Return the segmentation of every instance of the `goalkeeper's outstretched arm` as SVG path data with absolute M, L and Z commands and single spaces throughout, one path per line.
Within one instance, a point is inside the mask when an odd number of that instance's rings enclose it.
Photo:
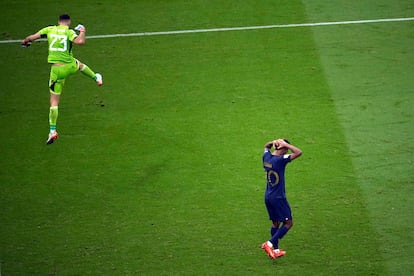
M 40 38 L 41 36 L 39 32 L 36 33 L 28 36 L 24 39 L 23 40 L 21 44 L 24 46 L 30 46 L 31 42 L 32 42 Z

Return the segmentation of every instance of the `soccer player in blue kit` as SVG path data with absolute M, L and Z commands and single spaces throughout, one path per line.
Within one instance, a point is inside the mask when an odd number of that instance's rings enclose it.
M 275 259 L 286 254 L 286 251 L 279 249 L 278 243 L 293 225 L 292 218 L 291 209 L 286 198 L 285 183 L 285 167 L 290 162 L 301 156 L 302 152 L 300 149 L 290 144 L 288 140 L 284 139 L 278 139 L 266 143 L 264 147 L 263 161 L 263 165 L 265 172 L 267 185 L 265 193 L 265 204 L 269 215 L 269 219 L 272 221 L 271 232 L 271 237 L 269 240 L 262 244 L 262 248 L 271 259 Z M 290 149 L 291 153 L 287 154 Z

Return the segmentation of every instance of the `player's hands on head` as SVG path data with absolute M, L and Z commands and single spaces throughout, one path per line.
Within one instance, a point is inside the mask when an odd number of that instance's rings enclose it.
M 277 139 L 276 141 L 275 139 L 274 146 L 275 144 L 275 149 L 279 149 L 285 147 L 286 147 L 287 143 L 282 139 Z

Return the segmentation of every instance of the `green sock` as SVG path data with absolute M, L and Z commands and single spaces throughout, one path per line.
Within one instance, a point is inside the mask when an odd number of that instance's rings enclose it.
M 94 79 L 95 80 L 96 80 L 96 76 L 95 72 L 94 72 L 85 64 L 83 64 L 83 68 L 80 70 L 82 74 L 83 74 L 89 77 Z
M 56 130 L 56 125 L 58 114 L 58 106 L 54 106 L 50 107 L 49 117 L 49 121 L 50 129 L 51 132 Z

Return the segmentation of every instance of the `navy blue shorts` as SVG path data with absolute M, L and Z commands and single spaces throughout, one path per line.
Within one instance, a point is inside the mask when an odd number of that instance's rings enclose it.
M 265 204 L 269 215 L 269 219 L 273 221 L 283 222 L 287 220 L 292 220 L 292 215 L 290 206 L 286 198 L 273 198 L 265 197 Z

